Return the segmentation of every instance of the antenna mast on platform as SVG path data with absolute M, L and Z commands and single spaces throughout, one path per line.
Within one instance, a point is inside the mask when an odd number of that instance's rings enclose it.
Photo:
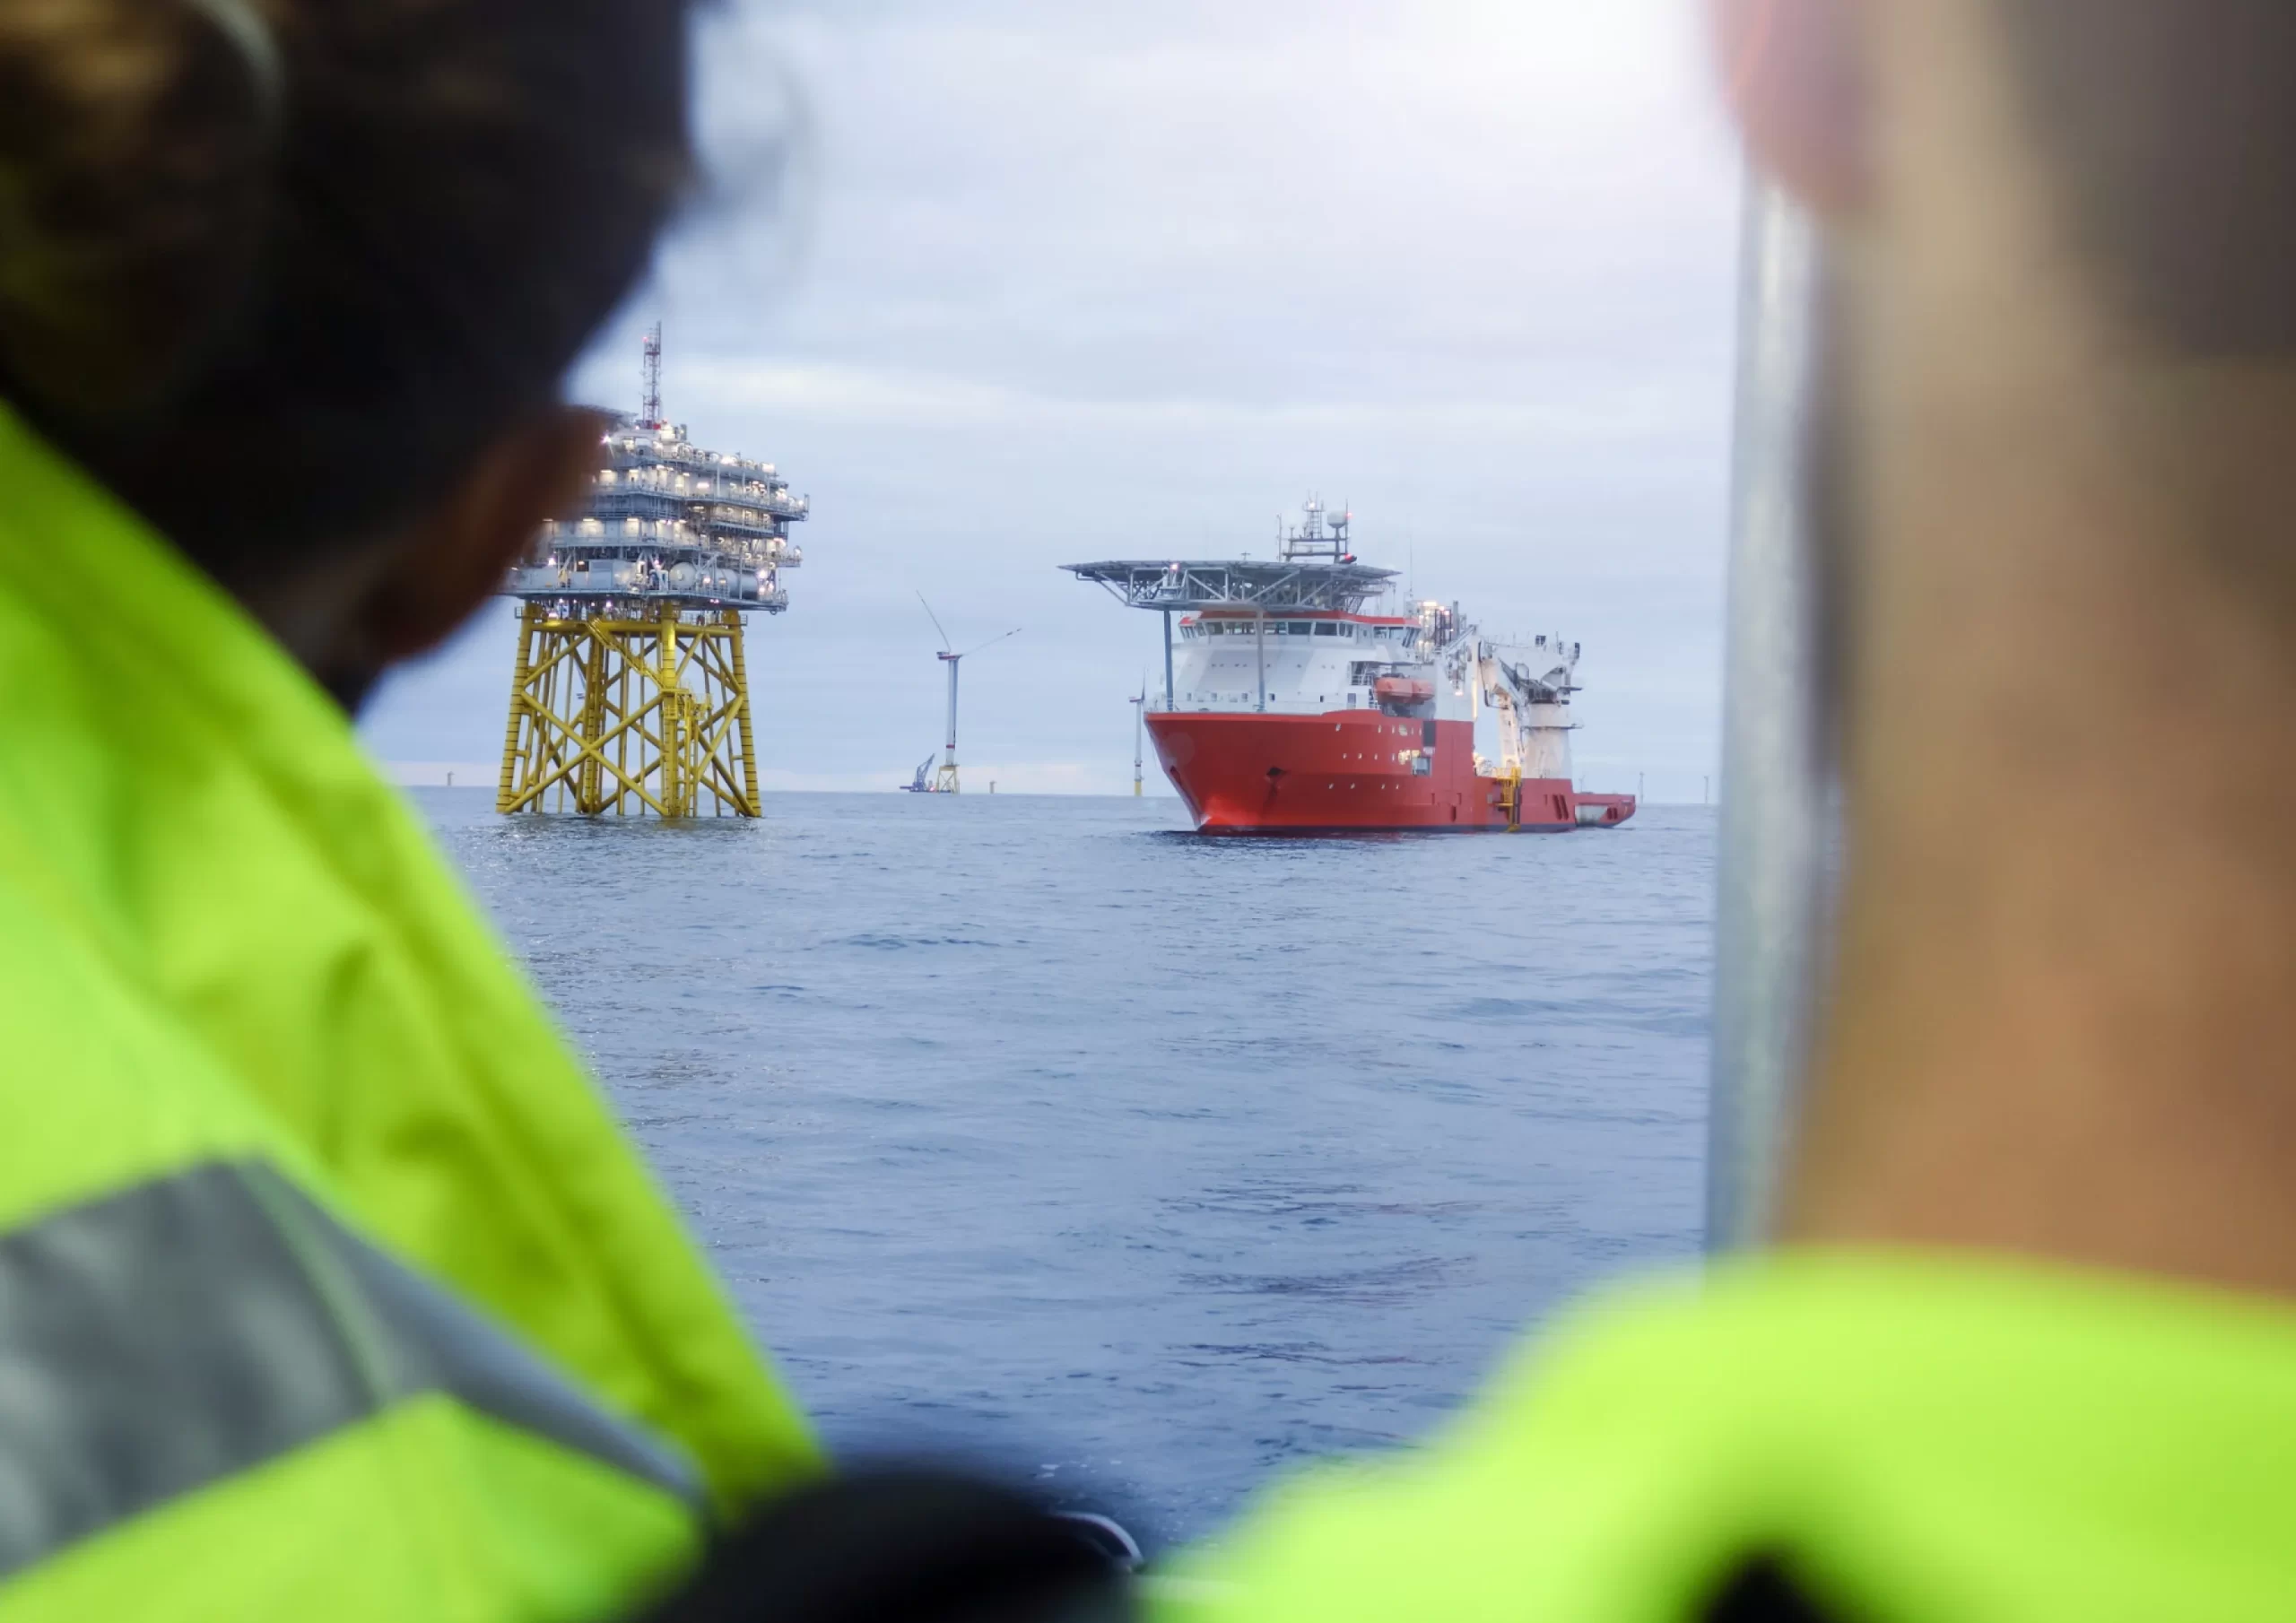
M 643 354 L 644 389 L 639 426 L 654 430 L 665 427 L 661 392 L 662 325 L 657 320 L 649 329 L 644 341 Z

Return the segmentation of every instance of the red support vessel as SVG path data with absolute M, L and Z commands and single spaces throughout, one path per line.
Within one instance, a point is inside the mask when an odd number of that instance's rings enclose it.
M 1082 579 L 1101 584 L 1129 606 L 1161 611 L 1165 627 L 1164 695 L 1150 700 L 1145 722 L 1164 771 L 1204 833 L 1303 833 L 1420 829 L 1555 832 L 1623 823 L 1637 809 L 1634 796 L 1582 794 L 1572 784 L 1570 743 L 1578 645 L 1543 636 L 1515 645 L 1487 639 L 1451 605 L 1420 602 L 1400 614 L 1368 611 L 1391 590 L 1395 571 L 1361 564 L 1347 544 L 1351 514 L 1330 517 L 1311 499 L 1304 523 L 1283 534 L 1274 560 L 1117 560 L 1062 566 Z

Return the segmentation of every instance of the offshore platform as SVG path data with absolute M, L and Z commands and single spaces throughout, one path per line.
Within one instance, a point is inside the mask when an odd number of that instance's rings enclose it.
M 787 610 L 780 572 L 803 561 L 788 526 L 808 516 L 808 498 L 793 495 L 772 464 L 699 448 L 663 414 L 660 388 L 661 334 L 657 325 L 645 339 L 643 405 L 637 416 L 618 416 L 606 435 L 589 510 L 579 519 L 545 525 L 501 589 L 522 603 L 498 800 L 499 812 L 561 811 L 685 818 L 702 814 L 757 816 L 760 793 L 744 650 L 744 615 Z

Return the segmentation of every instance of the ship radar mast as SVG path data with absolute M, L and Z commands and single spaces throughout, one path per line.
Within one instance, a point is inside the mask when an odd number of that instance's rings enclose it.
M 1320 496 L 1310 496 L 1303 505 L 1304 521 L 1285 532 L 1279 527 L 1279 558 L 1285 561 L 1314 560 L 1335 563 L 1352 563 L 1356 560 L 1348 544 L 1348 531 L 1352 520 L 1352 510 L 1326 518 L 1326 510 Z

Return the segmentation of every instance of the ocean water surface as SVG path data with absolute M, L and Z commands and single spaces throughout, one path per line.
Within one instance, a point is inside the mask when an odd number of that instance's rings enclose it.
M 1714 819 L 1704 808 L 1650 808 L 1623 829 L 1555 835 L 1201 840 L 1173 800 L 776 794 L 755 822 L 657 823 L 494 815 L 487 792 L 415 790 L 423 810 L 685 1210 L 763 1343 L 839 1450 L 961 1455 L 1122 1515 L 1152 1543 L 1208 1532 L 1257 1487 L 1313 1456 L 1391 1445 L 1427 1432 L 1561 1301 L 1612 1275 L 1692 1255 L 1700 1221 Z

